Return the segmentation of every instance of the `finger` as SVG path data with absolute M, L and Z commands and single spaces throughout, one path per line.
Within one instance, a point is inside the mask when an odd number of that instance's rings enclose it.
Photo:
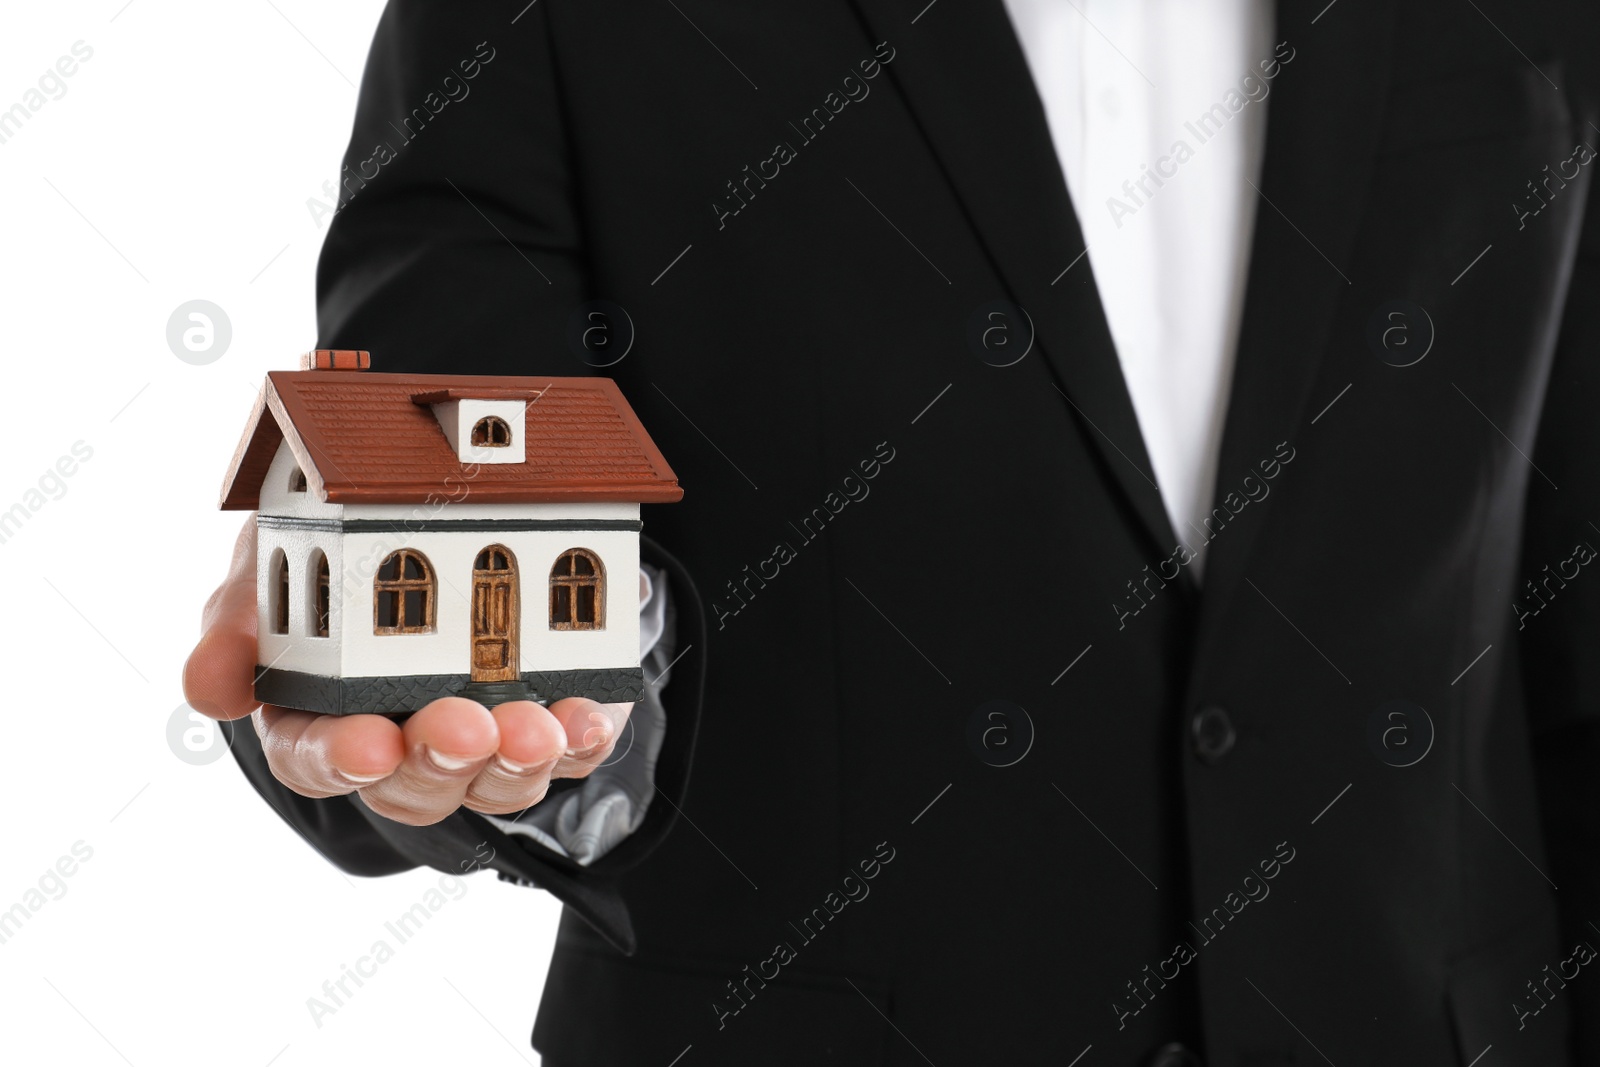
M 483 705 L 457 696 L 434 701 L 409 718 L 402 729 L 405 755 L 395 772 L 360 791 L 362 800 L 378 814 L 411 825 L 432 825 L 460 808 L 470 785 L 498 749 L 499 737 L 496 720 Z
M 561 724 L 567 740 L 567 747 L 552 776 L 560 778 L 584 778 L 609 758 L 617 739 L 621 734 L 633 707 L 632 703 L 602 704 L 585 698 L 573 697 L 560 700 L 550 705 L 549 711 Z
M 465 806 L 484 814 L 509 814 L 523 811 L 542 800 L 549 786 L 551 774 L 566 748 L 567 740 L 562 724 L 544 707 L 532 701 L 516 701 L 499 705 L 491 711 L 499 732 L 499 750 L 473 781 L 464 799 Z
M 334 716 L 264 705 L 252 717 L 269 766 L 277 779 L 303 796 L 322 797 L 348 794 L 386 778 L 400 766 L 405 750 L 401 727 L 383 716 L 369 714 Z
M 192 707 L 215 719 L 238 719 L 257 708 L 253 687 L 257 661 L 255 554 L 256 542 L 254 518 L 243 527 L 236 543 L 229 575 L 209 599 L 203 614 L 203 633 L 184 665 L 183 676 L 185 699 Z

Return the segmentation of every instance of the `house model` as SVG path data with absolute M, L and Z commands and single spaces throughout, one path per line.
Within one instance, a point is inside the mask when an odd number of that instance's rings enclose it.
M 643 691 L 638 628 L 640 503 L 675 502 L 683 496 L 673 473 L 613 381 L 595 377 L 502 377 L 376 373 L 366 352 L 321 350 L 304 356 L 300 372 L 269 372 L 225 480 L 221 508 L 258 511 L 258 671 L 254 695 L 265 703 L 333 714 L 411 712 L 444 695 L 463 695 L 487 704 L 581 696 L 604 702 L 634 701 Z

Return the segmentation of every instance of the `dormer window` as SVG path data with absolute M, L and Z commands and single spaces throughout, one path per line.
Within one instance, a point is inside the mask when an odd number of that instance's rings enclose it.
M 536 405 L 544 391 L 538 389 L 483 385 L 470 388 L 447 388 L 412 394 L 412 403 L 430 408 L 449 446 L 463 465 L 523 464 L 527 459 L 527 428 L 541 413 Z
M 471 435 L 471 442 L 474 447 L 509 447 L 511 443 L 511 427 L 502 419 L 496 416 L 489 416 L 480 419 L 475 423 Z
M 297 465 L 290 474 L 288 488 L 290 492 L 307 492 L 307 479 L 302 469 Z

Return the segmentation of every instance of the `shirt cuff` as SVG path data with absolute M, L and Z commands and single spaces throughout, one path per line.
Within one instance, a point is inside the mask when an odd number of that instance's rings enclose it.
M 666 575 L 663 570 L 641 562 L 640 654 L 646 684 L 609 758 L 576 787 L 551 796 L 515 817 L 487 815 L 487 819 L 509 834 L 528 838 L 586 867 L 640 827 L 655 791 L 654 772 L 666 731 L 666 717 L 659 693 L 667 682 L 676 642 L 668 624 Z

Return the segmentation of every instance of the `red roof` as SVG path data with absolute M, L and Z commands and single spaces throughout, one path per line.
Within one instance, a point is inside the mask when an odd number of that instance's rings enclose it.
M 225 480 L 221 506 L 234 511 L 257 508 L 260 486 L 280 442 L 286 440 L 308 478 L 308 489 L 335 503 L 412 503 L 443 499 L 477 503 L 674 502 L 683 497 L 675 475 L 612 380 L 595 377 L 524 377 L 390 374 L 353 370 L 271 371 Z M 525 399 L 525 462 L 512 464 L 462 464 L 428 405 L 453 399 Z

